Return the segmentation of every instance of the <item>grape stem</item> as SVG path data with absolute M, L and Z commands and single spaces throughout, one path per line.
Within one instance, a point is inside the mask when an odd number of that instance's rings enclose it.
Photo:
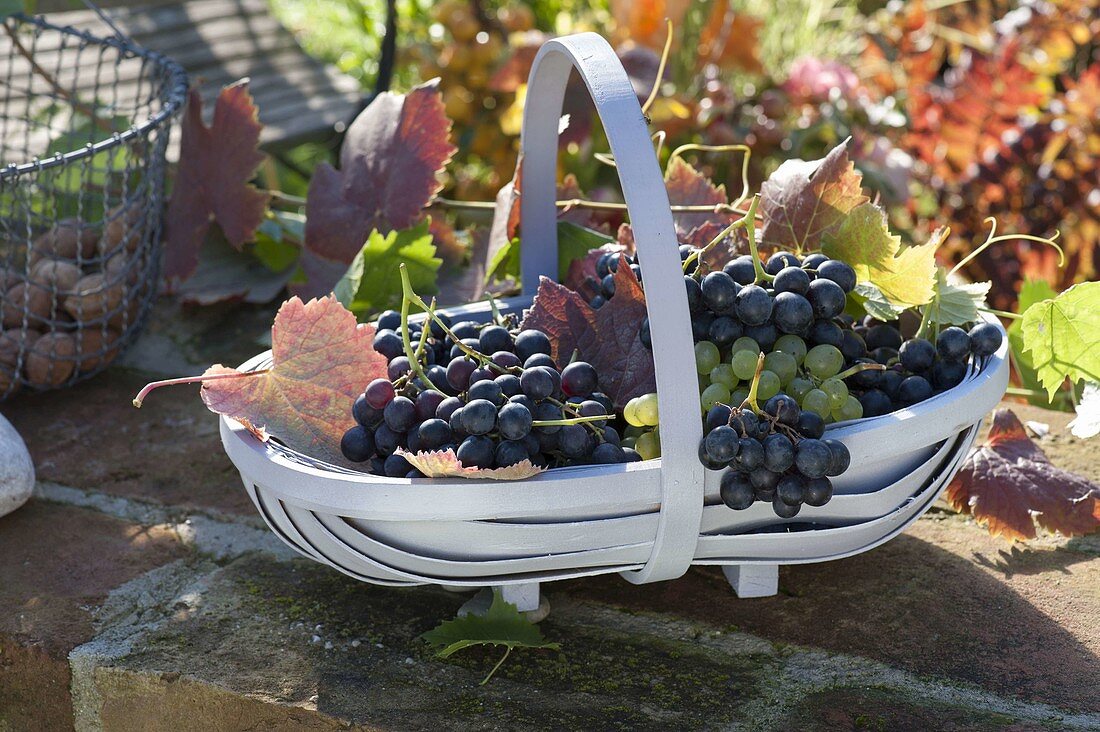
M 649 95 L 643 104 L 641 108 L 642 113 L 648 118 L 648 111 L 655 101 L 659 93 L 661 87 L 673 37 L 673 23 L 671 19 L 666 18 L 666 37 L 655 78 L 654 82 Z
M 757 396 L 760 378 L 764 365 L 765 355 L 760 353 L 753 378 L 748 395 L 739 408 L 744 409 L 747 405 L 755 414 L 760 415 L 762 411 L 758 404 Z
M 581 416 L 556 420 L 533 420 L 532 427 L 555 426 L 566 426 L 576 424 L 581 424 L 607 420 L 611 418 L 609 415 L 597 415 L 593 416 Z
M 888 368 L 884 365 L 879 363 L 861 363 L 854 365 L 848 369 L 841 372 L 832 378 L 842 380 L 857 373 L 865 371 L 884 371 Z
M 682 263 L 684 273 L 695 262 L 701 260 L 702 256 L 738 229 L 744 227 L 755 254 L 754 233 L 754 223 L 755 210 L 758 200 L 758 196 L 753 199 L 747 212 L 739 219 L 733 222 L 704 246 L 692 252 Z M 758 262 L 758 257 L 754 257 L 754 261 Z
M 750 253 L 756 275 L 753 283 L 763 281 L 772 281 L 776 278 L 765 271 L 761 262 L 755 236 L 755 212 L 760 200 L 759 194 L 755 195 L 750 203 L 748 212 L 745 219 L 754 223 L 746 227 L 746 231 Z
M 709 145 L 690 143 L 679 146 L 672 151 L 666 164 L 666 169 L 673 159 L 688 151 L 709 152 L 740 152 L 744 153 L 741 172 L 742 182 L 742 191 L 739 197 L 731 205 L 734 209 L 750 196 L 749 173 L 749 166 L 751 158 L 751 147 L 741 144 Z
M 435 315 L 430 308 L 413 292 L 407 269 L 402 262 L 399 267 L 403 293 L 401 309 L 401 331 L 403 347 L 406 356 L 410 362 L 410 368 L 422 381 L 427 388 L 431 383 L 420 363 L 418 353 L 412 348 L 408 325 L 410 305 L 415 302 L 418 306 L 427 311 L 430 317 Z M 425 334 L 429 328 L 424 328 Z
M 142 388 L 132 401 L 133 405 L 137 408 L 141 408 L 144 400 L 151 391 L 164 386 L 200 383 L 219 380 L 251 377 L 271 372 L 269 368 L 254 371 L 207 374 L 156 381 L 148 384 Z
M 1021 240 L 1032 241 L 1048 245 L 1057 250 L 1060 256 L 1059 267 L 1065 267 L 1065 257 L 1063 249 L 1054 241 L 1060 236 L 1060 232 L 1056 230 L 1053 236 L 1048 238 L 1022 234 L 1010 234 L 995 236 L 997 223 L 995 217 L 989 217 L 984 220 L 992 227 L 986 240 L 961 260 L 950 270 L 949 274 L 954 274 L 990 246 L 996 243 L 1013 240 Z
M 984 312 L 992 314 L 1002 318 L 1013 320 L 1019 320 L 1023 318 L 1022 314 L 1015 313 L 991 308 L 983 308 L 979 307 L 978 310 Z

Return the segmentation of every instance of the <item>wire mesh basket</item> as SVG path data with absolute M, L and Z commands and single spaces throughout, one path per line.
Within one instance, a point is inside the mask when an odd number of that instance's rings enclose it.
M 70 27 L 58 27 L 43 19 L 15 16 L 4 21 L 0 30 L 0 401 L 22 389 L 41 390 L 70 385 L 102 370 L 136 337 L 150 308 L 158 282 L 166 152 L 171 125 L 187 94 L 187 76 L 180 66 L 163 56 L 137 47 L 120 34 L 104 38 Z

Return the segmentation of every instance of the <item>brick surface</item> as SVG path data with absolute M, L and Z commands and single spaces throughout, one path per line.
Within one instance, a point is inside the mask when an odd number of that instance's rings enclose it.
M 0 729 L 6 721 L 12 729 L 60 729 L 71 716 L 67 654 L 75 646 L 93 637 L 92 611 L 111 589 L 142 573 L 186 553 L 174 537 L 161 529 L 136 526 L 90 511 L 32 501 L 18 511 L 0 519 L 0 715 Z

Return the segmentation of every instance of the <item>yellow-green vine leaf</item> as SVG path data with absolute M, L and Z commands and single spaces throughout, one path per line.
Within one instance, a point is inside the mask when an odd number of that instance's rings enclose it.
M 343 277 L 336 286 L 338 300 L 358 315 L 376 313 L 387 308 L 394 308 L 400 305 L 402 292 L 398 272 L 399 264 L 405 264 L 414 290 L 421 295 L 437 293 L 437 273 L 443 261 L 437 257 L 429 227 L 430 221 L 426 219 L 412 227 L 383 234 L 376 230 L 372 230 L 361 250 L 352 261 Z
M 1041 386 L 1030 353 L 1024 352 L 1023 323 L 1022 319 L 1014 319 L 1008 329 L 1009 344 L 1014 360 L 1014 365 L 1023 387 L 1034 392 L 1041 392 Z M 1058 292 L 1045 280 L 1029 280 L 1022 284 L 1017 300 L 1017 312 L 1022 313 L 1037 302 L 1057 297 Z M 1038 406 L 1049 406 L 1053 403 L 1045 397 L 1037 394 L 1028 397 L 1029 403 Z
M 1100 381 L 1100 282 L 1088 282 L 1073 286 L 1054 298 L 1041 301 L 1028 308 L 1022 319 L 1023 348 L 1029 354 L 1039 380 L 1052 399 L 1067 377 L 1074 382 L 1085 380 L 1095 382 Z
M 902 247 L 900 238 L 889 231 L 886 214 L 880 207 L 868 202 L 854 208 L 834 232 L 828 236 L 822 250 L 827 256 L 845 261 L 855 269 L 858 281 L 871 283 L 894 305 L 917 306 L 927 304 L 933 298 L 936 275 L 935 251 L 942 236 L 934 235 L 932 241 L 922 245 Z
M 925 309 L 930 309 L 929 320 L 943 326 L 952 325 L 964 325 L 972 323 L 979 319 L 979 309 L 986 307 L 986 297 L 991 287 L 991 282 L 968 283 L 950 280 L 946 268 L 938 267 L 936 272 L 935 295 Z

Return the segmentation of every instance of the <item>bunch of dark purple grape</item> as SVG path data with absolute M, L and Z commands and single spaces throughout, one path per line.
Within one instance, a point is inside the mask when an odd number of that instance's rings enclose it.
M 823 438 L 825 423 L 817 413 L 801 410 L 792 397 L 780 394 L 769 399 L 759 414 L 747 406 L 732 409 L 726 405 L 716 405 L 707 412 L 704 436 L 699 449 L 700 461 L 710 470 L 728 469 L 722 477 L 720 492 L 723 501 L 730 509 L 745 510 L 757 501 L 768 501 L 779 518 L 791 518 L 798 514 L 802 505 L 823 506 L 832 498 L 833 487 L 829 478 L 841 475 L 850 465 L 850 454 L 842 442 Z
M 980 322 L 968 330 L 952 325 L 939 332 L 934 341 L 921 337 L 904 339 L 898 321 L 883 323 L 868 317 L 861 324 L 854 327 L 853 332 L 863 339 L 870 350 L 866 356 L 855 359 L 852 363 L 879 363 L 887 367 L 885 371 L 862 371 L 847 378 L 853 393 L 857 394 L 866 417 L 879 416 L 920 402 L 960 384 L 965 377 L 969 358 L 983 359 L 1000 349 L 1003 339 L 1002 330 L 992 323 Z
M 344 434 L 340 448 L 349 461 L 369 464 L 372 473 L 394 477 L 425 477 L 397 452 L 399 447 L 411 452 L 453 450 L 464 467 L 481 469 L 508 467 L 527 460 L 539 467 L 628 462 L 641 459 L 633 449 L 621 446 L 618 431 L 609 424 L 615 414 L 611 400 L 599 390 L 598 372 L 588 363 L 576 361 L 560 369 L 551 356 L 551 340 L 541 331 L 465 321 L 453 324 L 448 316 L 438 313 L 425 332 L 420 324 L 408 323 L 408 342 L 418 345 L 419 361 L 414 365 L 408 357 L 400 314 L 389 310 L 378 319 L 373 348 L 388 358 L 388 378 L 374 379 L 354 402 L 352 413 L 358 425 Z

